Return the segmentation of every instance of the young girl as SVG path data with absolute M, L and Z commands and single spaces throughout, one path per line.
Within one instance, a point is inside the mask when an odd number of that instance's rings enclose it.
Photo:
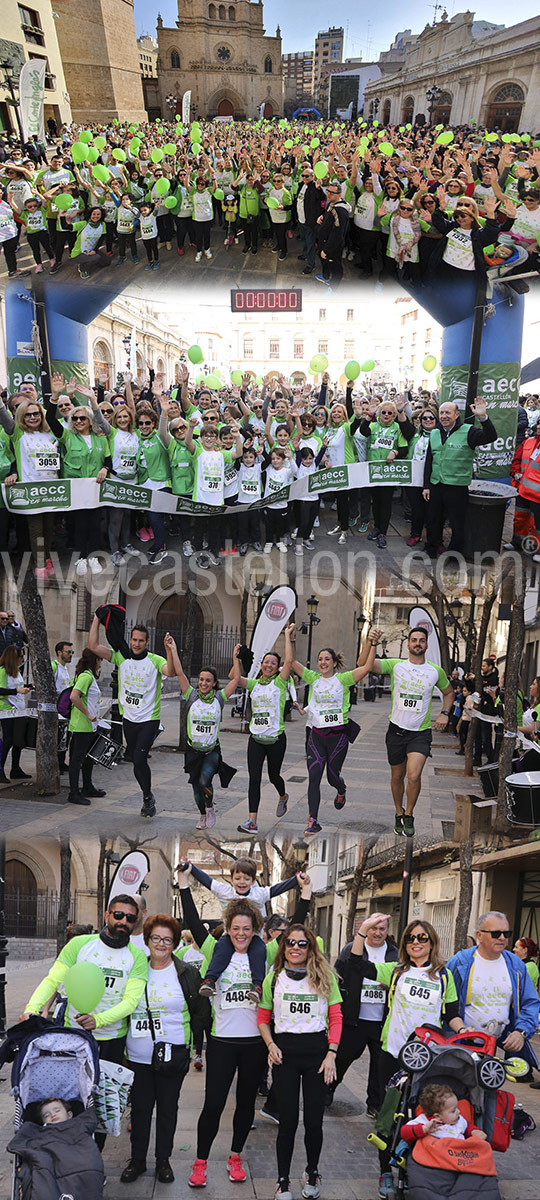
M 192 457 L 194 473 L 193 501 L 221 509 L 224 501 L 225 465 L 242 456 L 242 440 L 238 426 L 231 426 L 235 440 L 235 448 L 231 450 L 221 450 L 218 444 L 218 432 L 213 424 L 203 424 L 200 430 L 199 438 L 195 441 L 193 435 L 198 419 L 195 414 L 190 417 L 185 443 L 188 450 Z M 207 569 L 209 565 L 217 566 L 220 560 L 217 554 L 220 544 L 220 531 L 219 522 L 214 518 L 196 517 L 195 533 L 198 551 L 202 550 L 202 544 L 205 536 L 208 542 L 208 551 L 206 555 L 198 554 L 197 563 L 203 569 Z
M 148 260 L 144 270 L 159 269 L 158 231 L 156 218 L 153 205 L 145 202 L 140 205 L 139 211 L 140 215 L 140 225 L 141 235 Z
M 25 229 L 28 241 L 36 264 L 35 269 L 36 273 L 42 272 L 41 248 L 43 248 L 49 260 L 49 264 L 52 270 L 55 264 L 54 250 L 50 242 L 48 230 L 41 200 L 36 196 L 29 196 L 22 211 L 19 215 L 19 220 Z
M 116 266 L 123 264 L 126 259 L 126 244 L 130 249 L 133 263 L 137 264 L 139 260 L 137 253 L 135 227 L 140 213 L 132 204 L 131 196 L 127 193 L 122 193 L 121 200 L 116 216 L 116 223 L 118 238 L 119 257 Z
M 290 449 L 275 448 L 270 452 L 270 463 L 265 470 L 265 486 L 264 497 L 270 499 L 284 488 L 288 488 L 298 472 Z M 266 542 L 264 548 L 264 554 L 270 554 L 274 543 L 281 553 L 286 553 L 290 539 L 288 533 L 288 499 L 284 498 L 268 503 L 265 508 Z

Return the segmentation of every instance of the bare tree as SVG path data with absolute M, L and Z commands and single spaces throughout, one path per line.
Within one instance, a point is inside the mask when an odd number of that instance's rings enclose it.
M 57 696 L 48 643 L 45 616 L 33 569 L 29 564 L 26 570 L 22 571 L 19 581 L 19 592 L 24 623 L 28 639 L 32 676 L 38 700 L 38 712 L 36 754 L 36 790 L 39 795 L 56 795 L 60 789 L 60 781 L 58 759 L 58 727 Z
M 196 596 L 192 589 L 188 587 L 187 596 L 187 606 L 185 636 L 185 646 L 178 648 L 186 678 L 190 679 L 192 673 L 193 653 L 197 620 L 197 601 Z M 179 716 L 179 734 L 178 749 L 183 750 L 187 749 L 187 705 L 180 697 Z
M 105 868 L 107 840 L 107 836 L 100 831 L 99 836 L 100 848 L 98 860 L 97 875 L 97 887 L 96 904 L 97 910 L 96 919 L 96 923 L 99 927 L 102 922 L 105 909 Z
M 517 731 L 517 706 L 518 680 L 525 633 L 524 616 L 524 593 L 525 583 L 522 572 L 520 578 L 516 579 L 510 624 L 505 669 L 504 692 L 504 734 L 499 759 L 499 783 L 495 824 L 494 828 L 499 833 L 508 832 L 508 825 L 506 807 L 505 782 L 512 769 L 512 760 L 515 744 L 515 735 Z
M 454 940 L 454 953 L 461 949 L 466 947 L 468 928 L 472 906 L 473 892 L 472 867 L 474 837 L 472 834 L 459 845 L 460 876 L 460 888 Z
M 69 835 L 65 834 L 60 837 L 60 895 L 57 919 L 57 955 L 66 943 L 66 931 L 69 918 L 69 913 L 71 901 L 71 852 Z
M 361 844 L 358 865 L 356 866 L 349 890 L 349 895 L 347 913 L 346 929 L 345 934 L 347 942 L 351 940 L 354 934 L 354 924 L 359 892 L 365 880 L 365 870 L 368 857 L 379 836 L 380 835 L 376 834 L 364 839 Z

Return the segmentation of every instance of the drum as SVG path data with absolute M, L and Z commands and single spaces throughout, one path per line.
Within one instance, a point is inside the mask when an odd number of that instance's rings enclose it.
M 540 771 L 529 771 L 512 774 L 506 778 L 505 784 L 507 819 L 511 824 L 535 828 L 540 826 Z
M 92 761 L 108 769 L 112 769 L 118 762 L 122 754 L 122 746 L 112 740 L 100 731 L 87 753 L 86 757 Z
M 477 768 L 477 772 L 480 780 L 484 796 L 487 799 L 497 797 L 498 793 L 499 779 L 499 769 L 498 762 L 494 762 Z

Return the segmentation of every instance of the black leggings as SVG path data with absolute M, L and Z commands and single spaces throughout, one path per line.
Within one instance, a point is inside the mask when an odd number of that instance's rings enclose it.
M 276 1043 L 283 1052 L 283 1063 L 279 1066 L 273 1066 L 273 1081 L 277 1097 L 279 1118 L 279 1128 L 276 1144 L 278 1175 L 280 1179 L 288 1179 L 289 1175 L 299 1117 L 300 1084 L 302 1084 L 303 1098 L 304 1139 L 306 1151 L 306 1166 L 309 1173 L 317 1171 L 323 1140 L 323 1120 L 327 1090 L 323 1074 L 319 1069 L 326 1055 L 328 1046 L 326 1034 L 298 1034 L 276 1035 Z
M 156 1160 L 169 1158 L 172 1152 L 177 1121 L 179 1096 L 183 1081 L 189 1068 L 189 1048 L 181 1047 L 182 1057 L 177 1073 L 170 1077 L 155 1072 L 151 1065 L 130 1062 L 129 1066 L 134 1072 L 134 1079 L 131 1091 L 131 1150 L 132 1158 L 145 1161 L 149 1144 L 153 1109 L 156 1108 L 155 1149 Z
M 197 251 L 199 253 L 210 248 L 211 221 L 194 221 L 193 226 L 195 234 L 195 240 Z
M 79 789 L 79 774 L 82 766 L 82 779 L 84 788 L 90 787 L 92 783 L 93 762 L 86 757 L 89 749 L 95 739 L 96 735 L 93 731 L 88 732 L 73 732 L 71 736 L 70 745 L 69 773 L 70 789 L 71 794 L 76 794 Z
M 44 250 L 49 259 L 53 259 L 53 251 L 48 234 L 45 230 L 33 232 L 27 232 L 27 239 L 31 249 L 36 264 L 41 264 L 41 246 Z
M 157 237 L 143 239 L 143 243 L 146 253 L 148 262 L 150 263 L 154 261 L 159 262 L 158 240 Z
M 308 789 L 308 804 L 310 817 L 317 818 L 320 802 L 320 786 L 325 767 L 329 785 L 334 787 L 339 795 L 343 796 L 346 791 L 346 785 L 341 775 L 341 771 L 349 746 L 349 742 L 345 726 L 341 726 L 327 733 L 312 728 L 309 735 L 306 754 L 309 778 Z
M 286 791 L 285 782 L 280 774 L 286 748 L 286 737 L 283 731 L 274 743 L 268 744 L 257 742 L 253 736 L 249 736 L 247 756 L 249 778 L 248 797 L 248 807 L 250 813 L 257 813 L 260 803 L 261 781 L 263 764 L 266 758 L 269 781 L 274 785 L 280 797 L 284 796 Z
M 298 523 L 297 530 L 298 538 L 304 540 L 308 540 L 313 528 L 315 520 L 319 511 L 319 499 L 312 500 L 298 501 Z
M 118 243 L 119 257 L 122 258 L 126 256 L 126 250 L 128 247 L 133 258 L 137 257 L 136 235 L 134 231 L 131 233 L 123 234 L 118 232 Z
M 21 748 L 14 745 L 15 725 L 16 718 L 10 717 L 1 721 L 2 740 L 1 757 L 1 769 L 4 770 L 7 759 L 10 749 L 12 752 L 11 770 L 20 769 L 20 763 Z
M 123 728 L 128 754 L 133 764 L 134 775 L 142 791 L 145 798 L 151 796 L 151 772 L 148 764 L 147 757 L 159 729 L 159 720 L 155 719 L 142 722 L 132 722 L 124 717 Z
M 267 1052 L 262 1039 L 239 1039 L 235 1044 L 212 1036 L 208 1038 L 206 1057 L 206 1085 L 204 1105 L 199 1118 L 197 1130 L 197 1157 L 206 1161 L 219 1128 L 221 1118 L 235 1075 L 237 1071 L 236 1104 L 233 1120 L 232 1153 L 241 1153 L 252 1125 L 259 1082 Z
M 378 486 L 373 488 L 371 494 L 373 518 L 375 529 L 381 534 L 385 535 L 388 529 L 392 510 L 393 486 Z

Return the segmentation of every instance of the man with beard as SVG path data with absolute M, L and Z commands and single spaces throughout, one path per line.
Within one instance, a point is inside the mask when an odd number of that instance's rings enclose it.
M 176 673 L 168 640 L 169 635 L 165 638 L 166 658 L 148 651 L 148 629 L 139 623 L 133 626 L 129 640 L 130 656 L 98 642 L 100 620 L 95 614 L 89 635 L 89 648 L 101 658 L 110 662 L 118 668 L 118 702 L 129 759 L 133 764 L 133 771 L 143 795 L 141 815 L 147 818 L 155 817 L 156 805 L 151 784 L 151 772 L 148 763 L 148 754 L 159 730 L 160 721 L 162 676 L 175 677 Z
M 48 973 L 32 994 L 19 1021 L 25 1020 L 33 1014 L 38 1014 L 66 979 L 71 968 L 78 962 L 91 962 L 99 967 L 105 979 L 104 995 L 92 1013 L 79 1013 L 68 1002 L 64 1019 L 64 1024 L 92 1031 L 98 1046 L 100 1058 L 115 1063 L 122 1063 L 128 1026 L 128 1019 L 143 997 L 148 974 L 147 957 L 139 948 L 130 944 L 130 935 L 138 917 L 138 903 L 130 895 L 115 895 L 105 915 L 105 924 L 100 933 L 73 937 L 64 947 Z M 99 1149 L 103 1147 L 106 1135 L 100 1134 L 95 1136 Z
M 413 837 L 414 833 L 413 813 L 421 788 L 421 776 L 427 759 L 431 754 L 431 703 L 434 689 L 439 687 L 443 698 L 443 709 L 435 723 L 435 729 L 441 730 L 446 728 L 454 696 L 452 685 L 441 667 L 426 661 L 427 633 L 421 626 L 410 631 L 407 644 L 408 659 L 376 658 L 371 670 L 377 674 L 391 675 L 392 703 L 389 728 L 386 737 L 387 756 L 391 769 L 391 786 L 396 812 L 394 833 Z M 367 643 L 357 662 L 359 666 L 364 665 Z M 406 778 L 406 810 L 402 809 Z

